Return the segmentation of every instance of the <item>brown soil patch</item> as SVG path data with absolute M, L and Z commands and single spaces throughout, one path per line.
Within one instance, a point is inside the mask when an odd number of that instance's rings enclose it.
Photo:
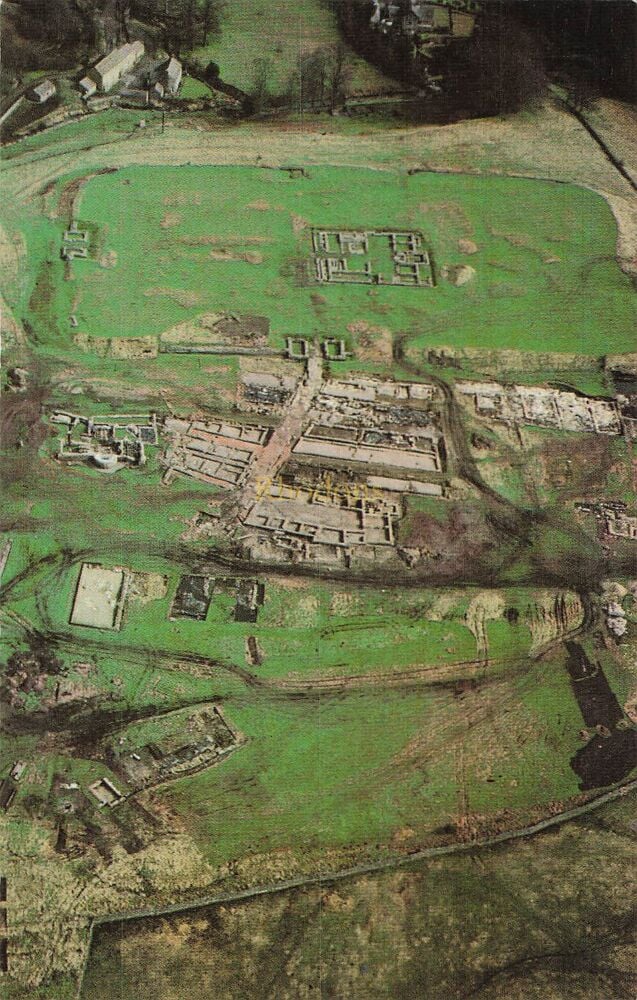
M 253 236 L 232 237 L 216 235 L 207 235 L 196 237 L 194 236 L 184 235 L 177 237 L 178 242 L 190 246 L 221 246 L 221 248 L 243 246 L 253 246 L 267 244 L 272 242 L 265 237 L 257 235 Z
M 84 351 L 91 352 L 101 357 L 109 357 L 119 359 L 144 359 L 158 356 L 158 342 L 155 336 L 145 336 L 134 338 L 108 338 L 92 337 L 83 333 L 77 333 L 74 338 L 74 343 Z
M 160 335 L 161 343 L 166 345 L 184 343 L 200 344 L 225 343 L 229 341 L 233 343 L 244 343 L 250 346 L 259 346 L 266 343 L 269 330 L 269 322 L 266 317 L 247 314 L 232 314 L 220 312 L 218 313 L 205 313 L 192 320 L 177 324 Z
M 157 573 L 134 573 L 129 589 L 128 594 L 129 600 L 133 600 L 143 604 L 156 600 L 162 599 L 166 596 L 168 583 L 167 579 L 164 575 Z
M 357 354 L 361 360 L 387 363 L 391 363 L 393 355 L 393 339 L 391 331 L 387 328 L 370 325 L 364 321 L 358 321 L 348 325 L 347 331 L 356 337 Z
M 178 289 L 173 289 L 162 287 L 146 289 L 143 293 L 145 297 L 165 296 L 185 308 L 190 308 L 196 305 L 201 299 L 201 294 L 197 292 Z
M 336 591 L 332 596 L 330 601 L 329 610 L 330 616 L 334 615 L 349 616 L 356 612 L 360 601 L 356 595 L 348 591 Z
M 2 446 L 3 450 L 28 448 L 37 449 L 45 439 L 47 435 L 47 427 L 41 420 L 41 411 L 45 397 L 45 388 L 41 386 L 33 386 L 29 385 L 27 391 L 22 393 L 4 392 L 0 395 L 0 424 L 2 428 Z
M 116 250 L 110 250 L 105 253 L 100 257 L 99 262 L 100 267 L 107 269 L 114 268 L 117 264 L 118 260 L 118 256 Z
M 236 252 L 225 250 L 211 250 L 209 254 L 210 259 L 219 262 L 225 262 L 229 261 L 236 262 L 243 262 L 255 265 L 263 263 L 264 259 L 263 255 L 257 251 Z
M 183 217 L 179 212 L 167 212 L 162 219 L 160 223 L 160 228 L 166 229 L 174 227 L 182 223 Z
M 580 440 L 573 434 L 568 442 L 553 439 L 543 442 L 539 451 L 539 457 L 544 471 L 543 480 L 549 488 L 558 489 L 563 497 L 570 497 L 578 499 L 599 496 L 606 486 L 606 482 L 613 465 L 613 439 L 600 435 L 591 434 Z
M 469 283 L 474 280 L 476 273 L 475 269 L 468 265 L 453 265 L 451 266 L 446 266 L 441 269 L 441 273 L 442 277 L 449 281 L 455 287 L 460 287 Z
M 420 511 L 410 512 L 402 522 L 399 535 L 399 543 L 406 548 L 419 550 L 422 557 L 435 559 L 438 570 L 458 573 L 458 566 L 469 565 L 472 560 L 477 560 L 493 540 L 489 527 L 483 517 L 474 509 L 453 506 L 449 511 L 447 518 L 444 522 L 439 521 L 431 515 Z
M 448 345 L 440 345 L 428 353 L 448 360 L 457 360 L 461 367 L 465 366 L 480 374 L 503 378 L 509 381 L 513 381 L 516 373 L 523 373 L 527 376 L 531 370 L 537 372 L 540 381 L 547 369 L 566 371 L 590 371 L 599 369 L 599 359 L 591 355 L 544 352 L 526 352 L 511 350 L 493 350 L 465 347 L 460 348 Z M 407 347 L 407 356 L 417 362 L 422 359 L 419 353 Z M 533 368 L 529 369 L 532 361 Z
M 334 889 L 324 892 L 321 901 L 323 908 L 330 911 L 350 913 L 354 907 L 354 900 L 352 896 L 346 895 Z
M 407 844 L 411 841 L 417 838 L 417 833 L 412 827 L 407 826 L 397 829 L 394 833 L 391 839 L 390 843 L 392 847 L 399 849 Z
M 637 376 L 637 352 L 630 352 L 623 354 L 606 355 L 604 367 L 611 371 L 617 369 L 630 374 Z
M 83 176 L 72 180 L 63 186 L 58 201 L 57 211 L 52 210 L 51 217 L 74 219 L 78 216 L 80 197 L 84 187 L 91 179 L 102 174 L 106 174 L 116 172 L 115 168 L 107 167 L 102 169 L 94 171 Z
M 258 199 L 247 205 L 247 209 L 258 211 L 271 211 L 271 206 L 269 202 L 262 199 Z
M 307 220 L 300 216 L 293 213 L 292 218 L 292 223 L 293 231 L 296 235 L 300 233 L 307 229 L 309 224 Z

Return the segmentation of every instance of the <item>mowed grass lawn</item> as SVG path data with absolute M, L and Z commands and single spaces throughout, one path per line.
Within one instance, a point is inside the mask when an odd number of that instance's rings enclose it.
M 235 167 L 184 167 L 133 167 L 90 179 L 81 198 L 80 223 L 91 231 L 90 259 L 74 261 L 70 281 L 59 255 L 63 225 L 42 221 L 42 231 L 30 231 L 37 288 L 31 299 L 32 318 L 41 342 L 70 342 L 69 314 L 76 313 L 80 332 L 105 337 L 156 334 L 207 311 L 223 310 L 264 315 L 271 320 L 271 343 L 281 348 L 285 335 L 344 335 L 355 348 L 360 322 L 410 335 L 418 346 L 442 345 L 598 354 L 624 350 L 637 318 L 632 286 L 615 261 L 616 224 L 602 197 L 575 186 L 530 180 L 425 174 L 409 176 L 358 168 L 310 168 L 308 177 L 291 176 L 288 171 Z M 421 230 L 433 257 L 437 280 L 436 288 L 319 285 L 313 278 L 311 226 L 360 229 L 393 228 Z M 444 267 L 468 263 L 477 272 L 473 281 L 457 288 L 441 276 Z M 458 240 L 473 240 L 479 251 L 463 256 Z

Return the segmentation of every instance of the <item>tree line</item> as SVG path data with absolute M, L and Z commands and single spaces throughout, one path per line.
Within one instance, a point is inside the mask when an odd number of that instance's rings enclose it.
M 324 110 L 335 111 L 344 104 L 351 78 L 351 67 L 348 57 L 348 49 L 342 42 L 334 45 L 324 46 L 301 56 L 294 71 L 276 94 L 273 80 L 275 67 L 272 59 L 266 56 L 257 58 L 253 63 L 251 84 L 245 109 L 252 113 L 259 113 L 271 108 L 279 107 Z
M 5 76 L 38 67 L 63 68 L 87 62 L 130 40 L 130 24 L 134 20 L 141 23 L 144 40 L 151 48 L 161 48 L 172 54 L 181 55 L 199 46 L 205 46 L 219 33 L 221 14 L 225 0 L 17 0 L 2 7 L 3 51 L 3 72 Z
M 370 7 L 366 0 L 341 0 L 335 7 L 344 36 L 363 57 L 378 65 L 388 74 L 422 90 L 429 99 L 445 105 L 452 117 L 477 116 L 509 113 L 541 101 L 548 84 L 542 47 L 532 32 L 516 18 L 513 7 L 485 2 L 470 38 L 450 38 L 431 48 L 418 45 L 414 39 L 399 31 L 384 34 L 373 27 L 370 20 Z

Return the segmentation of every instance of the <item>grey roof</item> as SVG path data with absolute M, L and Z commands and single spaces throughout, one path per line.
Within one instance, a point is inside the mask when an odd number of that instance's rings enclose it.
M 33 92 L 38 96 L 42 98 L 50 96 L 56 92 L 55 84 L 50 79 L 45 79 L 33 88 Z

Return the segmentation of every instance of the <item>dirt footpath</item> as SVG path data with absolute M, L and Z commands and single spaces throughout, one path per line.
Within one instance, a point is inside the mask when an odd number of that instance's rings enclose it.
M 633 179 L 637 184 L 637 108 L 619 101 L 603 98 L 597 101 L 593 111 L 589 112 L 586 116 L 592 126 L 617 158 L 622 161 L 624 169 L 631 174 Z

